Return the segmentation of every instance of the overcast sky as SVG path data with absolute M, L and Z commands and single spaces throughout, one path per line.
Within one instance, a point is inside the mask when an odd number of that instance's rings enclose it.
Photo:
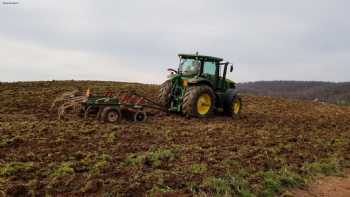
M 160 83 L 166 79 L 166 69 L 170 67 L 176 68 L 178 64 L 177 53 L 196 53 L 222 57 L 235 64 L 235 71 L 228 77 L 238 82 L 262 80 L 311 80 L 334 81 L 350 81 L 350 0 L 196 0 L 87 0 L 0 0 L 0 81 L 57 80 L 69 79 L 127 81 L 151 83 Z M 18 4 L 9 4 L 5 2 L 18 2 Z

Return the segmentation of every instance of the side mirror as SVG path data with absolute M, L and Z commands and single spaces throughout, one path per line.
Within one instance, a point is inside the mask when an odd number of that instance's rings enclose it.
M 230 72 L 234 71 L 233 70 L 233 65 L 231 65 L 230 68 Z

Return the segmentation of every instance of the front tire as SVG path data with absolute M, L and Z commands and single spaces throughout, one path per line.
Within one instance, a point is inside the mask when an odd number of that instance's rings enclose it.
M 201 85 L 203 86 L 194 86 L 188 87 L 183 98 L 182 109 L 183 114 L 190 117 L 192 116 L 202 118 L 208 117 L 212 115 L 214 111 L 215 99 L 215 95 L 213 92 L 212 88 L 206 85 Z

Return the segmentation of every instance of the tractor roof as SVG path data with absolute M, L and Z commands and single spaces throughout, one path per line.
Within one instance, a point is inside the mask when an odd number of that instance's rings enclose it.
M 224 60 L 221 58 L 209 56 L 202 55 L 196 54 L 178 54 L 179 57 L 184 58 L 191 58 L 196 59 L 196 58 L 200 60 L 207 61 L 212 61 L 219 62 Z

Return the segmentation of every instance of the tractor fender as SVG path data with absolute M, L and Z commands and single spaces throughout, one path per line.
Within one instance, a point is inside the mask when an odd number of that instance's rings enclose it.
M 238 91 L 236 89 L 230 88 L 228 89 L 227 89 L 224 95 L 226 96 L 224 97 L 232 97 L 238 95 Z

